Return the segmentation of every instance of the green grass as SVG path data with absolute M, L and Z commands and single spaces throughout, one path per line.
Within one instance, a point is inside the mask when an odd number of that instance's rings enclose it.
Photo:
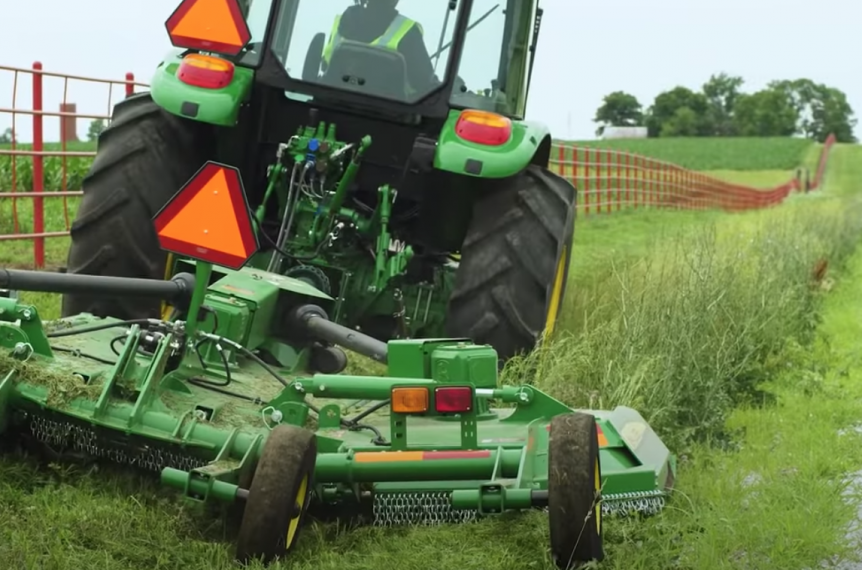
M 731 183 L 761 189 L 771 189 L 785 184 L 795 176 L 795 171 L 791 170 L 759 170 L 752 171 L 730 170 L 713 170 L 704 172 L 704 173 L 715 178 Z
M 704 171 L 715 170 L 791 170 L 796 168 L 805 158 L 813 144 L 810 140 L 795 138 L 695 138 L 621 139 L 582 141 L 571 141 L 575 145 L 592 148 L 604 148 L 635 153 L 679 165 L 692 170 Z
M 862 175 L 862 148 L 839 146 L 831 163 L 825 192 L 795 197 L 784 207 L 736 215 L 713 212 L 626 212 L 579 221 L 562 333 L 544 350 L 506 370 L 506 380 L 529 380 L 574 405 L 608 407 L 620 403 L 637 406 L 682 457 L 677 493 L 663 515 L 643 521 L 606 520 L 608 559 L 602 568 L 637 570 L 755 568 L 789 570 L 817 567 L 825 558 L 850 556 L 842 534 L 856 508 L 841 501 L 842 476 L 862 465 L 860 434 L 835 435 L 862 419 L 862 366 L 857 348 L 862 316 L 862 252 L 852 258 L 847 274 L 822 308 L 823 292 L 809 285 L 814 262 L 826 257 L 835 276 L 862 236 L 862 207 L 856 198 Z M 81 467 L 43 469 L 9 456 L 0 460 L 0 558 L 11 568 L 178 568 L 217 570 L 230 568 L 230 549 L 219 520 L 180 505 L 171 492 L 157 489 L 153 482 L 109 472 L 91 472 Z M 396 565 L 400 568 L 548 569 L 546 518 L 538 512 L 460 528 L 382 529 L 315 525 L 305 530 L 295 559 L 284 569 L 363 570 Z M 43 313 L 56 316 L 56 305 L 44 305 Z
M 45 178 L 43 187 L 47 191 L 58 191 L 63 189 L 64 172 L 65 172 L 66 190 L 80 190 L 82 181 L 92 162 L 92 157 L 62 157 L 51 156 L 43 158 Z M 12 148 L 10 144 L 2 144 L 0 148 L 0 192 L 6 192 L 13 189 L 20 191 L 33 191 L 33 178 L 32 173 L 33 163 L 31 157 L 3 155 L 2 151 Z M 67 144 L 66 151 L 73 152 L 95 152 L 95 143 L 81 142 Z M 44 151 L 62 151 L 62 146 L 58 143 L 48 143 L 44 145 Z M 23 144 L 16 146 L 16 150 L 22 151 L 31 150 L 33 145 Z

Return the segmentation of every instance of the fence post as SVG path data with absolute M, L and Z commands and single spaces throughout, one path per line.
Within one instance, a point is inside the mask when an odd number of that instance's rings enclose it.
M 584 150 L 584 180 L 585 210 L 585 214 L 590 215 L 590 188 L 589 184 L 590 180 L 589 178 L 591 170 L 590 164 L 591 156 L 590 158 L 591 149 L 587 146 Z M 574 154 L 574 160 L 577 160 L 577 156 Z
M 33 142 L 32 149 L 34 153 L 32 157 L 33 165 L 32 170 L 33 186 L 32 190 L 36 196 L 33 198 L 34 232 L 38 236 L 34 238 L 34 261 L 36 269 L 43 269 L 45 264 L 44 237 L 37 234 L 44 234 L 44 208 L 43 199 L 40 195 L 44 189 L 44 162 L 41 154 L 44 150 L 43 131 L 43 76 L 41 72 L 43 67 L 41 62 L 34 62 L 33 67 L 33 87 L 32 91 L 33 105 Z
M 134 85 L 135 77 L 133 73 L 129 72 L 125 74 L 125 93 L 126 99 L 134 94 Z
M 630 198 L 631 194 L 630 195 L 631 185 L 630 179 L 631 173 L 631 155 L 626 151 L 625 158 L 625 165 L 624 169 L 625 175 L 624 181 L 625 197 L 626 207 L 630 209 L 633 205 Z

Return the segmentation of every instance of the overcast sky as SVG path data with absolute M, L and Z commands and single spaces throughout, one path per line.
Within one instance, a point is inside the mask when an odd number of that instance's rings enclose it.
M 857 0 L 720 0 L 541 0 L 545 15 L 527 117 L 549 123 L 555 136 L 578 139 L 593 138 L 596 126 L 591 120 L 604 95 L 619 89 L 635 94 L 646 107 L 657 93 L 677 85 L 698 89 L 711 74 L 723 71 L 744 77 L 748 92 L 762 88 L 770 80 L 806 77 L 844 90 L 856 112 L 862 112 L 862 77 L 856 64 L 862 47 L 859 23 L 862 19 L 862 3 Z M 147 83 L 156 65 L 170 46 L 163 24 L 178 0 L 7 0 L 3 6 L 3 31 L 0 35 L 0 65 L 27 67 L 40 60 L 48 71 L 121 79 L 128 70 Z M 69 82 L 68 100 L 78 103 L 79 112 L 106 114 L 109 108 L 107 87 Z M 55 111 L 63 97 L 63 80 L 45 78 L 45 107 Z M 0 70 L 0 108 L 12 107 L 13 73 Z M 31 78 L 24 74 L 18 79 L 17 107 L 31 108 Z M 399 7 L 408 17 L 434 0 L 402 0 Z M 20 141 L 30 141 L 32 118 L 19 116 L 17 126 Z M 45 140 L 58 140 L 59 126 L 56 121 L 46 121 Z M 11 117 L 0 113 L 0 131 L 11 125 Z M 87 120 L 78 122 L 79 137 L 86 136 Z M 318 0 L 346 5 L 347 0 Z M 121 91 L 115 87 L 114 102 Z

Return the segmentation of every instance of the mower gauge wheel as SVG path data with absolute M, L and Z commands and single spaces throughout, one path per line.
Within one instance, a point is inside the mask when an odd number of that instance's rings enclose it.
M 553 417 L 550 426 L 548 493 L 548 506 L 552 557 L 559 568 L 567 570 L 580 567 L 592 561 L 600 561 L 604 558 L 601 507 L 601 496 L 598 433 L 594 416 L 581 413 L 574 413 Z
M 284 558 L 295 546 L 301 525 L 306 514 L 312 488 L 312 480 L 317 452 L 316 437 L 312 432 L 295 426 L 279 425 L 270 432 L 254 474 L 250 487 L 237 540 L 236 560 L 244 564 L 254 560 L 262 560 L 266 565 L 277 558 Z

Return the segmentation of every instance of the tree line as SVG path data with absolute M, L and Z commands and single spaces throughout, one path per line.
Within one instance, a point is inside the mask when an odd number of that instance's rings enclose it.
M 806 79 L 772 81 L 762 90 L 752 93 L 742 92 L 744 82 L 741 77 L 721 73 L 711 76 L 698 92 L 679 85 L 656 96 L 651 106 L 645 109 L 635 96 L 620 90 L 606 95 L 593 120 L 600 125 L 596 135 L 601 135 L 608 126 L 641 126 L 647 128 L 649 137 L 724 137 L 735 136 L 748 137 L 801 136 L 822 142 L 832 133 L 839 142 L 856 142 L 853 131 L 857 121 L 845 94 L 841 90 Z

